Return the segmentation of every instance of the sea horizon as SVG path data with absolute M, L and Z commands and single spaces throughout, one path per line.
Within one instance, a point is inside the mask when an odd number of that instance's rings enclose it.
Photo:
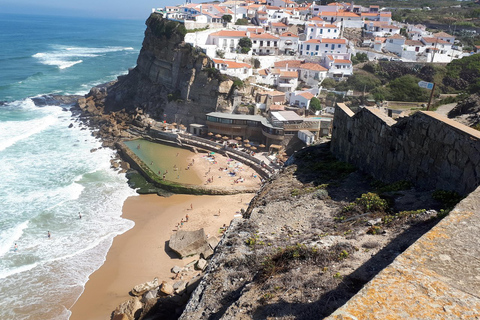
M 134 222 L 121 218 L 123 201 L 136 193 L 127 186 L 125 175 L 111 169 L 110 160 L 116 155 L 113 150 L 101 147 L 101 141 L 94 137 L 89 129 L 73 116 L 68 106 L 36 106 L 31 98 L 43 95 L 84 95 L 94 86 L 114 80 L 135 66 L 145 27 L 144 21 L 72 17 L 57 17 L 53 19 L 44 15 L 1 14 L 0 15 L 0 41 L 4 44 L 0 48 L 0 102 L 0 162 L 3 170 L 0 216 L 0 294 L 4 297 L 0 302 L 0 319 L 69 319 L 70 309 L 82 292 L 89 276 L 103 264 L 114 237 L 133 227 Z

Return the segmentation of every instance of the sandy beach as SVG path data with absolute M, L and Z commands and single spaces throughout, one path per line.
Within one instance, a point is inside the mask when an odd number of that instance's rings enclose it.
M 173 283 L 171 268 L 176 265 L 183 266 L 194 260 L 194 257 L 182 260 L 178 258 L 171 252 L 166 252 L 166 242 L 177 229 L 177 225 L 188 213 L 189 221 L 183 224 L 182 230 L 195 230 L 203 227 L 207 235 L 221 237 L 219 230 L 224 223 L 228 225 L 241 208 L 246 209 L 254 194 L 239 194 L 230 196 L 205 196 L 177 195 L 167 198 L 163 198 L 156 195 L 142 195 L 128 198 L 123 207 L 123 217 L 135 221 L 134 228 L 115 238 L 104 263 L 98 270 L 91 275 L 81 296 L 71 309 L 72 315 L 70 319 L 74 320 L 87 319 L 109 319 L 112 312 L 118 305 L 130 298 L 129 292 L 135 285 L 153 280 L 153 277 Z M 198 275 L 196 271 L 192 276 Z

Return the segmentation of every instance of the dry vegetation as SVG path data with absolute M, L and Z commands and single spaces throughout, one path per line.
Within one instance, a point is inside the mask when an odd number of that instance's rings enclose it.
M 276 179 L 269 182 L 251 204 L 250 218 L 240 221 L 226 234 L 222 244 L 217 249 L 216 256 L 210 265 L 204 282 L 197 294 L 198 303 L 189 305 L 182 318 L 232 319 L 319 319 L 328 315 L 354 295 L 361 287 L 438 221 L 438 213 L 442 205 L 432 197 L 432 191 L 417 192 L 406 182 L 384 185 L 356 171 L 353 167 L 335 160 L 328 150 L 328 144 L 305 149 L 297 153 L 295 164 L 288 167 Z

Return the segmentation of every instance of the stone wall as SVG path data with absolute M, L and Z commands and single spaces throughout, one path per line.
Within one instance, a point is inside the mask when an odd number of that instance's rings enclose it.
M 344 104 L 338 104 L 335 113 L 332 136 L 331 150 L 339 159 L 353 164 L 362 170 L 369 173 L 377 179 L 389 182 L 401 180 L 410 180 L 418 187 L 449 190 L 453 190 L 465 195 L 473 191 L 480 183 L 480 132 L 432 112 L 418 112 L 409 117 L 395 121 L 374 108 L 365 108 L 355 114 Z
M 479 275 L 480 267 L 480 238 L 478 237 L 480 221 L 480 188 L 478 188 L 458 204 L 452 212 L 399 256 L 366 285 L 352 298 L 343 306 L 326 319 L 330 320 L 423 319 L 480 319 L 480 313 L 480 279 Z

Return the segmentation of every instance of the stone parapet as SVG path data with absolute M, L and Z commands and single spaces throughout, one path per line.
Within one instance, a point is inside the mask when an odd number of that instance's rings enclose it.
M 354 165 L 378 179 L 390 182 L 401 180 L 411 180 L 416 186 L 432 189 L 454 190 L 461 194 L 465 195 L 474 190 L 480 183 L 480 132 L 437 114 L 433 112 L 418 112 L 409 117 L 396 121 L 388 117 L 374 108 L 365 108 L 355 114 L 343 104 L 338 104 L 335 113 L 332 135 L 331 151 L 339 158 Z
M 456 206 L 452 212 L 399 256 L 366 285 L 350 300 L 326 319 L 330 320 L 395 319 L 480 319 L 480 239 L 478 235 L 480 231 L 480 187 Z

